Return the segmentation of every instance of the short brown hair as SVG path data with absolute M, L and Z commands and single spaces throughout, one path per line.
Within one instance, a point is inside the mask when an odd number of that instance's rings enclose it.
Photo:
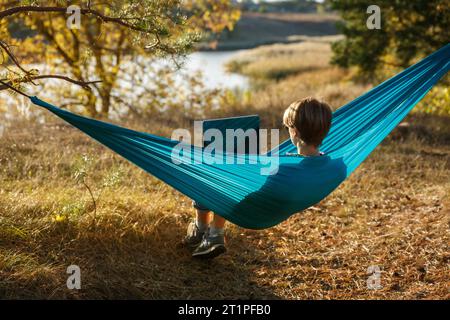
M 331 126 L 332 113 L 331 108 L 328 104 L 311 97 L 309 97 L 293 102 L 286 110 L 283 116 L 283 124 L 288 127 L 293 127 L 298 130 L 300 139 L 305 143 L 310 145 L 319 146 L 328 133 Z

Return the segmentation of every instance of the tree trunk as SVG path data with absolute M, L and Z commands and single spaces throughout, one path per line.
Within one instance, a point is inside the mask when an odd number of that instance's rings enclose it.
M 88 100 L 85 106 L 85 108 L 87 112 L 90 117 L 95 117 L 99 114 L 98 113 L 96 109 L 96 103 L 97 99 L 93 92 L 88 92 L 87 94 Z
M 101 112 L 102 116 L 107 116 L 109 112 L 111 101 L 111 88 L 107 88 L 107 90 L 105 90 L 101 97 L 102 101 L 102 105 Z

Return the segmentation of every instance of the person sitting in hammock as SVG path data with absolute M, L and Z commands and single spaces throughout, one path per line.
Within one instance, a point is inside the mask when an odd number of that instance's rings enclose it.
M 283 125 L 287 128 L 292 142 L 297 148 L 297 153 L 291 155 L 309 157 L 320 156 L 324 154 L 319 151 L 319 147 L 328 133 L 331 126 L 332 112 L 329 105 L 314 98 L 309 97 L 293 102 L 285 111 L 283 117 Z M 212 219 L 210 222 L 210 210 L 204 206 L 194 201 L 193 206 L 196 211 L 196 219 L 189 224 L 186 237 L 183 239 L 183 243 L 193 250 L 192 257 L 213 258 L 225 252 L 226 252 L 224 232 L 224 228 L 226 220 L 217 214 L 212 214 Z

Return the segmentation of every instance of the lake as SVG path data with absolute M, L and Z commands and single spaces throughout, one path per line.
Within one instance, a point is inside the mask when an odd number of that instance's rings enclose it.
M 203 77 L 204 86 L 209 89 L 247 89 L 250 85 L 247 77 L 234 73 L 230 73 L 225 70 L 225 64 L 236 55 L 245 50 L 234 50 L 232 51 L 209 51 L 195 52 L 187 56 L 182 69 L 176 72 L 183 73 L 196 73 L 200 71 Z M 12 106 L 15 110 L 17 107 L 17 98 L 22 101 L 19 105 L 19 113 L 27 114 L 34 108 L 29 108 L 30 104 L 25 100 L 20 97 L 13 97 L 5 91 L 0 92 L 0 100 L 3 104 Z M 41 84 L 49 84 L 65 86 L 72 86 L 60 80 L 50 79 L 39 82 Z M 53 97 L 51 92 L 49 97 L 42 92 L 40 97 L 56 103 L 61 102 L 60 98 Z M 28 66 L 39 69 L 42 73 L 46 73 L 44 65 L 37 64 Z M 152 82 L 153 75 L 147 74 L 144 79 L 145 81 Z M 31 87 L 30 93 L 33 94 L 36 92 L 36 88 Z M 139 93 L 138 88 L 132 94 Z M 0 127 L 0 131 L 4 130 Z
M 235 56 L 245 50 L 235 50 L 233 51 L 222 51 L 200 52 L 196 52 L 187 56 L 183 70 L 185 72 L 196 72 L 201 71 L 204 78 L 205 86 L 209 88 L 246 89 L 249 85 L 247 77 L 234 73 L 228 73 L 225 69 L 225 64 Z

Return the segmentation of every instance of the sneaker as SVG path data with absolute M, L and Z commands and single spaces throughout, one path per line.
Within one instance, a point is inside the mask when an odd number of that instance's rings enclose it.
M 198 246 L 199 246 L 206 233 L 206 231 L 201 231 L 198 227 L 195 222 L 191 222 L 188 227 L 187 232 L 187 234 L 183 240 L 182 243 L 192 249 L 194 249 Z
M 194 251 L 192 255 L 193 257 L 200 258 L 211 259 L 216 257 L 226 252 L 224 235 L 219 235 L 211 236 L 208 231 L 201 242 L 198 246 Z

